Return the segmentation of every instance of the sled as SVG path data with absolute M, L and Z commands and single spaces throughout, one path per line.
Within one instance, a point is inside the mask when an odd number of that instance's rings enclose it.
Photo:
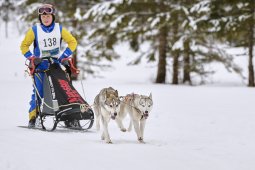
M 59 122 L 64 122 L 65 124 L 68 122 L 75 122 L 81 130 L 86 130 L 91 128 L 93 124 L 94 120 L 94 114 L 92 110 L 88 104 L 81 96 L 77 91 L 72 84 L 71 77 L 70 79 L 71 74 L 70 67 L 65 67 L 70 70 L 64 71 L 59 63 L 54 63 L 55 58 L 49 57 L 45 57 L 41 60 L 48 60 L 49 64 L 49 69 L 45 71 L 44 70 L 45 74 L 43 84 L 43 90 L 44 98 L 41 98 L 35 84 L 34 86 L 36 93 L 37 112 L 43 130 L 52 131 L 56 129 Z M 36 69 L 36 66 L 35 66 L 31 69 L 30 67 L 30 72 L 33 78 L 33 82 L 35 83 L 34 78 L 35 74 L 41 71 Z M 72 63 L 69 64 L 73 67 Z

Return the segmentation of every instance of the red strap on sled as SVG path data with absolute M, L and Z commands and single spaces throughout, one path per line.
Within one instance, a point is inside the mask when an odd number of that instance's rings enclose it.
M 74 59 L 72 58 L 64 58 L 64 60 L 63 58 L 61 62 L 65 61 L 66 60 L 69 62 L 71 71 L 72 74 L 77 75 L 80 73 L 80 70 L 76 68 L 75 67 L 73 63 L 74 63 Z

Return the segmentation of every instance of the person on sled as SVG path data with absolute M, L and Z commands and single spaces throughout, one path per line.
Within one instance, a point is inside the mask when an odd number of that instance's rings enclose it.
M 42 4 L 38 9 L 38 15 L 40 23 L 35 24 L 32 28 L 30 28 L 26 34 L 24 39 L 22 42 L 20 47 L 23 55 L 34 64 L 37 65 L 37 69 L 43 71 L 48 69 L 49 65 L 47 60 L 42 60 L 39 58 L 46 57 L 54 57 L 54 63 L 60 63 L 67 60 L 74 52 L 77 46 L 77 42 L 70 32 L 59 24 L 55 22 L 55 13 L 56 11 L 53 5 L 49 4 Z M 29 114 L 29 120 L 28 127 L 34 127 L 38 113 L 37 109 L 35 89 L 33 91 L 30 103 Z M 35 84 L 40 96 L 43 98 L 43 83 L 45 72 L 39 72 L 34 74 L 34 78 Z M 63 39 L 68 45 L 68 46 L 63 53 L 60 53 L 61 44 Z M 30 51 L 29 48 L 32 43 L 34 47 L 33 52 Z

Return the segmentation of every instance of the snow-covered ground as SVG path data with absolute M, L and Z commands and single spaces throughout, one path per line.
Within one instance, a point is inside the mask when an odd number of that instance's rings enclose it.
M 15 28 L 10 29 L 11 38 L 7 39 L 3 37 L 4 30 L 1 26 L 0 35 L 1 66 L 0 71 L 0 92 L 1 96 L 0 103 L 0 170 L 52 170 L 59 169 L 63 170 L 76 169 L 103 170 L 112 170 L 119 169 L 123 170 L 138 169 L 153 170 L 157 169 L 168 170 L 255 170 L 255 132 L 255 111 L 255 89 L 245 87 L 237 77 L 232 85 L 211 85 L 191 87 L 186 86 L 159 85 L 150 83 L 153 69 L 141 66 L 129 67 L 125 66 L 126 59 L 114 63 L 116 71 L 104 73 L 105 79 L 90 79 L 83 81 L 86 99 L 91 105 L 95 96 L 102 88 L 111 86 L 119 90 L 120 96 L 132 92 L 146 94 L 153 93 L 154 107 L 147 122 L 145 132 L 145 144 L 137 143 L 135 131 L 123 133 L 119 131 L 115 122 L 111 121 L 109 129 L 113 144 L 106 144 L 100 140 L 101 132 L 96 132 L 94 125 L 89 132 L 70 132 L 59 129 L 53 132 L 46 132 L 19 128 L 18 125 L 27 125 L 28 119 L 28 105 L 32 88 L 30 77 L 24 75 L 24 59 L 20 53 L 19 46 L 22 38 L 18 38 Z M 225 72 L 214 76 L 215 80 L 225 80 L 225 82 L 233 82 L 232 75 Z M 80 82 L 76 82 L 74 86 L 82 93 Z M 125 121 L 126 127 L 129 122 Z

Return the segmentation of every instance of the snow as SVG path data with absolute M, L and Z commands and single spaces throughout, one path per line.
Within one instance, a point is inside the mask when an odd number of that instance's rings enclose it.
M 184 42 L 186 39 L 187 38 L 186 35 L 184 35 L 180 37 L 179 40 L 174 43 L 172 47 L 172 50 L 179 50 L 177 49 L 182 50 L 184 49 Z
M 216 32 L 220 30 L 221 29 L 219 20 L 211 20 L 210 23 L 214 26 L 207 30 L 210 32 Z
M 205 12 L 209 12 L 210 10 L 210 8 L 209 7 L 211 2 L 208 0 L 204 0 L 200 2 L 199 2 L 192 7 L 191 7 L 190 11 L 191 13 L 196 12 L 199 14 L 200 13 Z
M 0 81 L 1 85 L 0 92 L 1 96 L 0 133 L 0 170 L 51 170 L 56 169 L 67 170 L 71 169 L 108 170 L 122 169 L 123 170 L 138 169 L 153 170 L 158 169 L 167 170 L 171 169 L 178 170 L 254 170 L 255 166 L 254 160 L 255 156 L 255 122 L 254 108 L 255 90 L 240 84 L 240 80 L 235 80 L 234 84 L 229 85 L 213 84 L 195 87 L 152 84 L 150 80 L 156 68 L 151 68 L 144 65 L 129 67 L 125 65 L 131 54 L 128 49 L 120 46 L 118 51 L 125 58 L 114 63 L 116 71 L 101 73 L 106 77 L 102 79 L 96 79 L 90 78 L 83 82 L 86 99 L 91 105 L 96 94 L 103 88 L 110 86 L 117 88 L 121 96 L 133 92 L 147 95 L 152 91 L 154 106 L 146 124 L 145 135 L 145 144 L 137 143 L 135 132 L 120 132 L 115 122 L 110 122 L 109 131 L 114 144 L 107 144 L 100 140 L 101 132 L 96 132 L 94 125 L 89 132 L 70 132 L 59 129 L 53 132 L 47 132 L 18 128 L 19 125 L 27 125 L 28 117 L 27 113 L 32 87 L 30 77 L 24 77 L 24 59 L 20 53 L 19 46 L 23 37 L 18 38 L 14 27 L 10 29 L 10 39 L 5 39 L 3 24 L 1 24 L 0 33 L 0 48 L 3 63 L 0 69 L 1 77 Z M 225 82 L 231 82 L 234 75 L 226 72 L 220 72 L 213 77 L 217 80 L 223 77 Z M 81 92 L 80 82 L 76 82 L 75 86 Z M 126 119 L 125 126 L 129 123 Z M 239 61 L 247 60 L 243 58 Z
M 156 17 L 158 18 L 153 19 L 151 23 L 151 28 L 152 28 L 160 22 L 160 17 Z M 153 18 L 149 18 L 148 21 L 149 21 L 149 19 L 151 20 Z
M 74 16 L 77 20 L 81 21 L 82 19 L 81 12 L 80 8 L 77 8 L 75 13 Z
M 250 18 L 252 16 L 248 15 L 242 15 L 238 17 L 238 19 L 241 23 L 242 22 Z
M 118 16 L 112 23 L 111 21 L 110 28 L 115 29 L 117 28 L 118 24 L 120 24 L 125 16 L 126 15 L 122 15 Z
M 104 3 L 97 4 L 92 7 L 83 17 L 85 19 L 89 18 L 91 16 L 95 16 L 99 14 L 101 15 L 99 16 L 110 15 L 114 13 L 116 9 L 113 7 L 111 7 L 112 2 L 102 2 Z M 98 17 L 96 17 L 95 20 L 98 20 Z

